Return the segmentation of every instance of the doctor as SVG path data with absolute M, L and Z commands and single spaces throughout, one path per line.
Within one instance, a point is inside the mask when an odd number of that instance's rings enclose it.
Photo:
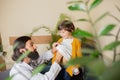
M 37 49 L 37 48 L 32 41 L 30 37 L 26 36 L 22 36 L 18 38 L 14 41 L 13 47 L 14 45 L 12 59 L 15 61 L 17 61 L 20 56 L 24 54 L 27 54 L 28 51 L 30 53 L 20 61 L 15 63 L 11 69 L 10 73 L 10 77 L 12 77 L 12 79 L 10 80 L 54 80 L 58 74 L 60 72 L 61 68 L 59 64 L 61 60 L 62 56 L 59 54 L 57 54 L 57 57 L 55 61 L 52 65 L 49 71 L 44 74 L 38 73 L 34 75 L 32 75 L 33 69 L 34 69 L 32 65 L 30 64 L 34 64 L 31 62 L 36 61 L 36 64 L 41 64 L 45 62 L 46 61 L 50 60 L 53 56 L 52 52 L 50 51 L 47 52 L 39 55 L 36 49 Z

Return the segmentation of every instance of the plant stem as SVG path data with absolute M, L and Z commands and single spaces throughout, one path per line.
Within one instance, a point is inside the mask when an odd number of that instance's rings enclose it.
M 113 18 L 119 22 L 120 22 L 120 19 L 119 19 L 113 15 L 111 14 L 108 15 L 112 17 L 113 17 Z
M 113 62 L 115 62 L 117 53 L 117 48 L 114 48 L 114 53 L 113 58 Z M 120 27 L 117 33 L 115 38 L 115 42 L 117 42 L 119 37 L 120 29 Z
M 90 23 L 92 28 L 93 28 L 94 33 L 92 34 L 95 36 L 93 36 L 96 42 L 95 45 L 101 56 L 102 58 L 102 51 L 99 40 L 98 39 L 97 31 L 96 30 L 94 22 L 93 23 L 92 19 L 90 15 L 90 12 L 87 6 L 88 5 L 84 5 L 86 6 L 86 12 L 88 16 L 89 20 L 89 24 Z

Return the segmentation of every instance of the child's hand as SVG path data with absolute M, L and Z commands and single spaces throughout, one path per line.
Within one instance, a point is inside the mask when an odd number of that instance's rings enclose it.
M 73 74 L 76 75 L 78 75 L 80 72 L 78 68 L 74 68 L 73 70 Z

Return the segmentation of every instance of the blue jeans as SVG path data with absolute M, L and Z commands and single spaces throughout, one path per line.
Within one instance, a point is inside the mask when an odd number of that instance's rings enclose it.
M 55 79 L 56 80 L 71 80 L 71 76 L 67 73 L 65 68 L 62 66 L 61 65 L 62 68 L 58 75 Z M 49 70 L 51 66 L 52 65 L 49 65 L 45 67 L 41 73 L 44 74 L 48 71 L 49 71 Z
M 59 73 L 55 80 L 70 80 L 71 78 L 71 76 L 67 73 L 65 68 L 63 66 L 62 69 Z

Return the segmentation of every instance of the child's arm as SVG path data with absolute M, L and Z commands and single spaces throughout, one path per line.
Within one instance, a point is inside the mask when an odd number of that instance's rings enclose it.
M 58 45 L 56 48 L 57 50 L 67 61 L 71 59 L 71 53 L 69 49 L 68 49 L 63 45 Z

